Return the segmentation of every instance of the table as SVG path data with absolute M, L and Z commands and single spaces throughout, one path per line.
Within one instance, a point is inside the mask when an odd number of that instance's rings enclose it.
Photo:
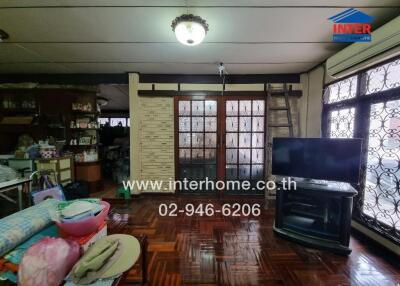
M 140 282 L 129 282 L 129 285 L 136 284 L 141 284 L 143 285 L 147 283 L 147 260 L 146 256 L 148 245 L 147 240 L 147 236 L 145 235 L 141 235 L 143 236 L 135 236 L 138 240 L 140 244 L 141 249 L 140 262 L 142 269 L 142 278 Z M 115 280 L 112 286 L 123 286 L 127 281 L 128 275 L 130 271 L 133 267 L 132 265 L 132 268 L 126 271 L 119 277 Z
M 102 200 L 107 201 L 111 205 L 108 218 L 107 224 L 108 230 L 108 234 L 115 234 L 122 233 L 129 234 L 135 236 L 138 240 L 140 244 L 141 250 L 141 256 L 139 257 L 140 265 L 135 264 L 131 269 L 125 272 L 118 278 L 114 281 L 113 286 L 123 286 L 126 282 L 130 285 L 137 284 L 141 284 L 143 285 L 147 283 L 147 261 L 148 243 L 148 239 L 146 235 L 136 235 L 132 234 L 132 228 L 134 228 L 133 224 L 128 224 L 128 221 L 123 219 L 114 219 L 114 217 L 118 218 L 120 215 L 114 216 L 114 214 L 128 214 L 130 217 L 129 200 L 114 198 L 102 198 Z M 141 267 L 141 281 L 136 282 L 128 281 L 128 275 L 131 270 L 135 267 L 135 265 Z
M 9 159 L 8 160 L 8 166 L 13 169 L 19 173 L 21 177 L 28 178 L 30 177 L 31 173 L 35 171 L 34 161 L 33 159 L 17 158 L 11 158 Z
M 23 206 L 22 199 L 23 201 L 22 194 L 23 187 L 25 184 L 28 188 L 28 192 L 29 191 L 30 185 L 29 183 L 33 180 L 32 179 L 24 178 L 20 178 L 22 179 L 17 179 L 4 182 L 0 182 L 0 196 L 10 202 L 17 204 L 15 200 L 4 194 L 4 192 L 7 192 L 16 189 L 18 190 L 18 206 L 19 210 L 23 210 Z

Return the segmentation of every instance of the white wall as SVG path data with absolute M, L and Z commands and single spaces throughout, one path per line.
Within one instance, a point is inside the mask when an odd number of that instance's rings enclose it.
M 140 109 L 138 108 L 139 104 L 138 90 L 139 88 L 139 74 L 133 73 L 129 75 L 129 107 L 131 127 L 130 128 L 130 180 L 140 180 L 140 175 L 141 157 L 138 151 L 140 148 L 140 139 L 138 135 L 140 126 Z M 136 187 L 133 191 L 134 195 L 140 193 Z
M 324 83 L 324 68 L 322 65 L 315 68 L 309 72 L 301 74 L 301 81 L 303 88 L 303 96 L 299 99 L 300 117 L 300 133 L 301 137 L 321 137 L 321 129 L 322 107 L 323 81 Z

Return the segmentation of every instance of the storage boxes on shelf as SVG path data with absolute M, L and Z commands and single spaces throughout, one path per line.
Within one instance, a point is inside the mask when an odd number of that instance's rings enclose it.
M 89 102 L 75 102 L 73 103 L 72 104 L 72 109 L 73 111 L 84 112 L 93 112 L 95 111 L 92 104 Z
M 91 162 L 98 161 L 98 152 L 94 149 L 93 149 L 86 151 L 86 150 L 80 153 L 76 153 L 75 156 L 75 161 L 78 162 Z

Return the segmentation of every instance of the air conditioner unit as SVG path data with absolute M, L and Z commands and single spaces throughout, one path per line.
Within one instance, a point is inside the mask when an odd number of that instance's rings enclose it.
M 400 16 L 397 17 L 372 33 L 372 41 L 368 43 L 355 43 L 345 48 L 327 60 L 326 65 L 326 71 L 328 76 L 338 78 L 351 74 L 393 56 L 400 54 Z

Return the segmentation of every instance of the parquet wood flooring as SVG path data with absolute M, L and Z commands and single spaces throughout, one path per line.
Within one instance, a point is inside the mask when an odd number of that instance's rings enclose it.
M 162 197 L 143 197 L 134 199 L 129 203 L 122 201 L 111 201 L 112 208 L 108 225 L 111 233 L 127 233 L 135 235 L 147 235 L 149 244 L 148 253 L 148 285 L 157 286 L 198 285 L 204 286 L 227 285 L 243 286 L 252 285 L 291 285 L 296 286 L 327 285 L 400 285 L 400 269 L 399 260 L 390 259 L 378 248 L 364 244 L 352 235 L 351 244 L 353 251 L 349 257 L 340 256 L 302 246 L 285 240 L 273 233 L 274 209 L 263 209 L 259 217 L 225 217 L 218 213 L 212 217 L 186 216 L 180 214 L 176 217 L 161 217 L 158 213 L 158 204 L 174 202 L 181 206 L 187 203 L 213 203 L 216 208 L 224 202 L 237 203 L 238 199 L 226 200 L 191 197 Z M 128 281 L 134 281 L 139 278 L 140 267 L 136 267 L 129 273 Z M 240 203 L 263 203 L 263 199 L 241 199 Z

